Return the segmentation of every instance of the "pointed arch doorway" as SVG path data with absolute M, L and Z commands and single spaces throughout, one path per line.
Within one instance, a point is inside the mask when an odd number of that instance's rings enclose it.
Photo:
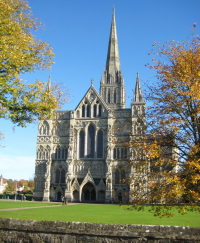
M 62 201 L 62 198 L 61 200 L 62 196 L 62 195 L 60 191 L 58 192 L 57 193 L 57 201 Z
M 96 191 L 94 185 L 91 183 L 89 182 L 85 184 L 82 189 L 82 201 L 85 202 L 92 202 L 96 201 Z

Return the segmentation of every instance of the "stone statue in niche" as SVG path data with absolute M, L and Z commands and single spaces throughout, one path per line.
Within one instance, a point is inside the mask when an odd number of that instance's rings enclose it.
M 108 126 L 108 134 L 111 134 L 112 130 L 111 132 L 111 128 L 112 128 L 110 124 Z
M 48 190 L 49 188 L 49 180 L 46 180 L 45 183 L 45 189 Z
M 110 159 L 111 157 L 111 149 L 109 145 L 107 147 L 107 158 Z
M 72 158 L 72 148 L 69 144 L 68 149 L 68 158 Z
M 74 118 L 74 111 L 70 111 L 70 118 Z
M 106 190 L 111 190 L 111 173 L 107 173 L 106 178 Z

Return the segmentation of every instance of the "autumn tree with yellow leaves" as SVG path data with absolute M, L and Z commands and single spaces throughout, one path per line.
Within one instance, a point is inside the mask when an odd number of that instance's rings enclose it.
M 149 54 L 154 56 L 152 65 L 147 65 L 150 69 L 154 69 L 157 73 L 156 77 L 157 79 L 156 83 L 150 86 L 147 99 L 152 104 L 147 111 L 147 121 L 141 135 L 133 134 L 132 139 L 128 145 L 132 150 L 137 152 L 129 162 L 134 174 L 133 178 L 128 178 L 130 183 L 132 202 L 132 208 L 142 209 L 145 204 L 152 204 L 151 210 L 155 215 L 164 216 L 173 216 L 172 208 L 176 207 L 179 212 L 183 214 L 190 210 L 196 210 L 200 212 L 200 107 L 200 38 L 193 34 L 195 28 L 195 24 L 190 38 L 186 41 L 181 42 L 175 41 L 167 41 L 163 44 L 159 43 L 154 43 L 153 47 Z
M 28 72 L 32 72 L 38 69 L 42 70 L 51 67 L 52 61 L 54 54 L 50 45 L 40 40 L 37 40 L 33 33 L 42 25 L 31 13 L 31 11 L 27 1 L 21 0 L 0 0 L 0 82 L 0 118 L 8 119 L 20 126 L 25 126 L 39 118 L 45 117 L 60 107 L 61 104 L 70 96 L 62 91 L 59 84 L 55 84 L 51 88 L 46 84 L 38 80 L 33 84 L 27 84 L 20 78 L 20 74 Z

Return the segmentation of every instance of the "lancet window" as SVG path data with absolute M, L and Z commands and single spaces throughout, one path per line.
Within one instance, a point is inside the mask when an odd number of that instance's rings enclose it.
M 86 116 L 89 117 L 90 117 L 90 105 L 87 105 L 87 112 Z
M 87 148 L 87 158 L 94 158 L 95 138 L 95 130 L 93 125 L 90 125 L 88 128 L 88 133 Z
M 103 156 L 103 133 L 100 129 L 100 131 L 98 131 L 97 136 L 97 158 L 102 158 Z
M 98 108 L 99 112 L 99 118 L 101 115 L 102 107 L 99 103 L 99 108 L 98 106 L 99 110 Z
M 110 94 L 110 89 L 108 89 L 108 97 L 107 102 L 110 103 L 111 103 Z
M 65 171 L 62 167 L 61 165 L 56 171 L 55 176 L 56 174 L 55 179 L 55 183 L 65 183 Z
M 116 159 L 127 159 L 127 152 L 128 152 L 126 147 L 121 148 L 119 147 L 115 147 L 113 150 L 113 158 Z
M 126 176 L 125 171 L 124 169 L 120 170 L 122 169 L 116 169 L 114 175 L 115 173 L 115 184 L 124 184 L 125 182 L 126 177 L 124 176 Z
M 85 117 L 85 105 L 83 105 L 82 108 L 82 117 Z
M 117 103 L 117 97 L 116 90 L 115 88 L 114 95 L 114 103 Z
M 86 101 L 84 106 L 83 104 L 82 107 L 82 117 L 90 117 L 91 115 L 91 107 L 89 104 L 88 105 Z
M 84 154 L 85 142 L 85 133 L 82 131 L 81 130 L 79 137 L 79 156 L 80 158 L 84 158 Z
M 101 115 L 102 111 L 101 113 L 102 108 L 101 103 L 100 105 L 98 101 L 95 103 L 98 103 L 93 106 L 93 117 L 101 117 Z
M 41 159 L 42 161 L 42 159 L 47 160 L 50 158 L 50 147 L 48 146 L 46 147 L 40 146 L 37 151 L 37 159 Z
M 97 105 L 94 105 L 93 108 L 93 116 L 96 117 L 97 115 Z
M 55 159 L 67 159 L 68 155 L 68 149 L 66 147 L 62 147 L 62 148 L 59 146 L 58 146 L 55 151 Z
M 89 125 L 89 126 L 86 133 L 83 132 L 85 131 L 80 131 L 79 136 L 79 146 L 78 144 L 79 150 L 78 157 L 81 158 L 103 158 L 103 133 L 100 129 L 97 133 L 95 130 L 95 128 L 93 125 Z
M 48 122 L 44 121 L 42 125 L 40 126 L 39 133 L 41 135 L 49 135 L 49 126 Z

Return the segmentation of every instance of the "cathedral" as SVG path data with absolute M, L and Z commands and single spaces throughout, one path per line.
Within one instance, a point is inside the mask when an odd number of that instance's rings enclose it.
M 44 120 L 39 122 L 37 144 L 37 156 L 35 166 L 35 180 L 34 199 L 46 201 L 61 201 L 63 196 L 72 202 L 126 202 L 131 200 L 129 193 L 131 188 L 123 179 L 133 175 L 131 168 L 124 166 L 133 155 L 133 151 L 123 144 L 129 141 L 132 134 L 140 134 L 142 131 L 143 121 L 138 118 L 145 115 L 145 104 L 141 90 L 139 77 L 137 74 L 133 100 L 130 108 L 126 108 L 126 95 L 124 79 L 121 71 L 116 27 L 115 14 L 113 10 L 106 65 L 100 83 L 100 93 L 98 93 L 91 82 L 91 85 L 80 102 L 74 110 L 58 111 L 54 120 Z

